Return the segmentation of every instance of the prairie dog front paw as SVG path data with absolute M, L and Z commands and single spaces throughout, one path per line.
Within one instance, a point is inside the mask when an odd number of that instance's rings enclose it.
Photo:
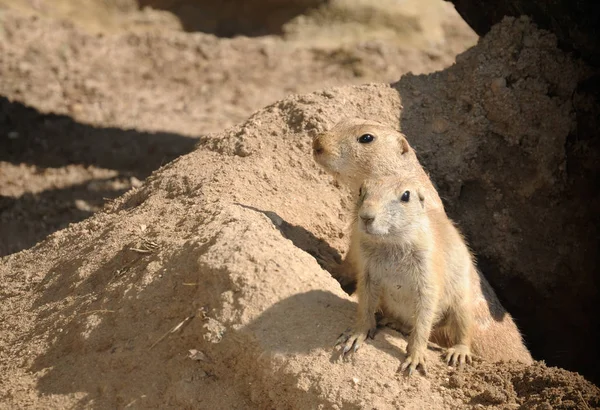
M 446 356 L 446 360 L 448 364 L 453 366 L 456 365 L 461 365 L 465 363 L 472 364 L 472 354 L 469 346 L 462 344 L 456 344 L 447 350 Z
M 406 358 L 397 371 L 403 372 L 408 370 L 408 376 L 411 376 L 416 369 L 420 367 L 424 374 L 427 374 L 425 363 L 426 364 L 425 354 L 427 349 L 413 349 L 415 350 L 409 348 L 408 349 L 408 354 Z
M 336 342 L 335 346 L 342 346 L 342 355 L 345 356 L 350 352 L 356 352 L 360 347 L 367 337 L 373 339 L 376 331 L 375 327 L 370 329 L 366 328 L 360 328 L 352 327 L 354 328 L 349 328 L 339 336 Z

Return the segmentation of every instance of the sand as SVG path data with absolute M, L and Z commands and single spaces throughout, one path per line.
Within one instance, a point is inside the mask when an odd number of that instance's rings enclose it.
M 368 84 L 369 76 L 348 81 L 345 63 L 330 64 L 320 83 L 293 79 L 301 85 L 286 97 L 267 90 L 271 82 L 261 73 L 262 83 L 241 78 L 245 62 L 232 57 L 223 58 L 237 74 L 227 80 L 232 111 L 201 120 L 211 103 L 218 107 L 221 97 L 195 99 L 201 84 L 191 80 L 201 74 L 202 42 L 214 41 L 213 54 L 255 47 L 276 65 L 289 56 L 286 75 L 275 69 L 273 83 L 293 73 L 289 61 L 307 51 L 291 50 L 276 39 L 218 39 L 188 32 L 117 34 L 104 37 L 83 33 L 78 28 L 5 10 L 3 32 L 14 41 L 30 39 L 31 47 L 11 47 L 14 42 L 0 43 L 5 143 L 14 159 L 0 163 L 17 177 L 3 212 L 2 235 L 10 243 L 4 230 L 38 209 L 48 189 L 69 191 L 65 202 L 78 197 L 78 192 L 112 192 L 114 199 L 102 201 L 63 222 L 87 218 L 56 231 L 33 247 L 0 258 L 0 408 L 600 408 L 600 389 L 588 381 L 593 375 L 589 370 L 596 362 L 594 323 L 586 308 L 595 298 L 588 247 L 595 245 L 590 216 L 598 194 L 589 188 L 597 161 L 585 140 L 571 140 L 573 129 L 578 129 L 579 112 L 594 112 L 576 85 L 592 73 L 588 67 L 557 49 L 554 37 L 524 20 L 506 19 L 476 45 L 457 57 L 456 64 L 432 74 L 406 75 Z M 311 138 L 343 117 L 371 118 L 402 129 L 437 185 L 450 214 L 463 227 L 487 276 L 516 318 L 536 358 L 592 375 L 587 379 L 577 373 L 540 362 L 529 365 L 477 361 L 458 371 L 441 361 L 442 351 L 428 350 L 429 375 L 406 378 L 395 371 L 405 355 L 406 340 L 391 328 L 382 331 L 346 363 L 331 348 L 339 333 L 352 323 L 356 303 L 328 273 L 344 254 L 352 197 L 321 171 L 311 158 Z M 31 63 L 29 74 L 18 74 L 23 53 L 50 60 L 65 90 L 97 77 L 74 107 L 70 92 L 56 93 L 42 86 L 48 74 Z M 34 216 L 28 230 L 49 232 L 56 228 L 39 226 Z M 79 50 L 60 64 L 60 50 Z M 22 249 L 43 238 L 31 233 Z M 325 78 L 336 77 L 349 85 L 335 86 Z M 588 192 L 589 209 L 581 207 L 582 193 Z M 58 209 L 49 201 L 48 212 L 52 216 Z M 569 292 L 556 285 L 568 280 Z M 181 74 L 181 88 L 172 86 Z

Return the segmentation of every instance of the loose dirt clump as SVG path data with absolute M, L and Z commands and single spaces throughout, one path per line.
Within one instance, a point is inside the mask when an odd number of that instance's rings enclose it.
M 5 407 L 190 408 L 502 408 L 599 407 L 600 390 L 578 374 L 537 364 L 478 362 L 460 372 L 443 364 L 440 350 L 428 350 L 429 376 L 407 379 L 395 372 L 405 353 L 406 342 L 398 333 L 385 328 L 349 361 L 341 362 L 331 345 L 352 320 L 355 304 L 327 271 L 346 248 L 347 212 L 352 200 L 315 165 L 311 157 L 311 136 L 345 117 L 365 117 L 403 128 L 412 144 L 417 147 L 455 215 L 472 233 L 475 250 L 491 251 L 468 223 L 469 217 L 483 224 L 483 204 L 493 213 L 531 206 L 521 195 L 547 189 L 561 144 L 552 138 L 566 138 L 576 118 L 566 104 L 569 87 L 576 87 L 577 80 L 560 82 L 550 98 L 543 87 L 527 82 L 531 59 L 544 64 L 550 74 L 557 67 L 578 79 L 588 75 L 588 69 L 557 50 L 550 37 L 524 20 L 507 19 L 451 68 L 428 76 L 407 76 L 393 86 L 382 84 L 340 87 L 286 98 L 264 108 L 239 125 L 203 137 L 195 151 L 175 159 L 91 217 L 55 233 L 35 247 L 3 258 L 0 267 L 0 401 Z M 541 139 L 542 133 L 527 133 L 532 125 L 544 128 L 543 122 L 527 121 L 525 145 L 510 139 L 512 120 L 500 130 L 482 113 L 493 112 L 495 98 L 482 93 L 480 100 L 453 101 L 453 92 L 461 81 L 475 90 L 501 76 L 554 122 L 547 141 Z M 450 183 L 460 177 L 483 192 L 491 186 L 511 202 L 460 200 L 462 182 Z M 524 178 L 511 193 L 493 172 L 504 161 Z M 459 123 L 467 132 L 482 131 L 458 138 Z M 517 59 L 502 66 L 506 52 Z M 537 170 L 523 174 L 518 166 Z M 495 249 L 503 256 L 504 242 Z M 528 154 L 537 148 L 539 158 Z

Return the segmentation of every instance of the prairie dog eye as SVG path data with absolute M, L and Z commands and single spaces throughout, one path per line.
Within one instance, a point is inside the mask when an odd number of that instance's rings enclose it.
M 410 191 L 406 190 L 402 195 L 400 199 L 404 202 L 408 202 L 410 199 Z
M 366 144 L 371 142 L 374 141 L 375 137 L 373 135 L 369 134 L 364 134 L 358 138 L 358 142 L 362 144 Z
M 363 195 L 363 190 L 362 185 L 359 189 L 359 197 L 362 197 Z

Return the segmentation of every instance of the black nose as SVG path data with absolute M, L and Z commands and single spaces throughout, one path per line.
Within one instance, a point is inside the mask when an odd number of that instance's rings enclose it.
M 313 142 L 313 152 L 316 154 L 321 154 L 324 150 L 324 149 L 319 138 L 316 138 Z

